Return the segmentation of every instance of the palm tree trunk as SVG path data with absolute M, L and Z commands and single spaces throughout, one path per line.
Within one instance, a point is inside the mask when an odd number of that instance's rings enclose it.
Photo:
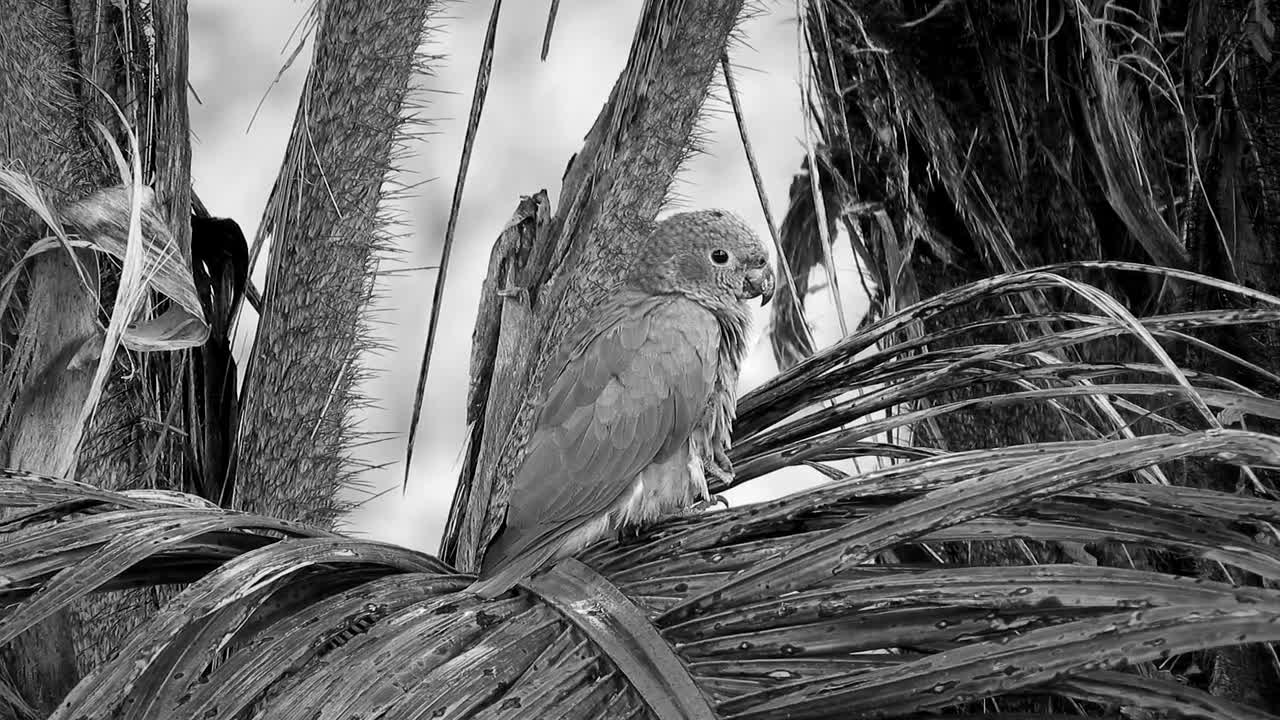
M 813 1 L 806 24 L 814 47 L 813 74 L 823 101 L 822 186 L 831 222 L 848 222 L 853 237 L 869 237 L 881 301 L 890 307 L 1002 272 L 1072 260 L 1120 260 L 1183 267 L 1274 293 L 1280 290 L 1277 211 L 1280 206 L 1280 85 L 1272 58 L 1278 2 L 1070 3 L 1049 6 L 1017 0 L 972 6 L 915 1 L 832 3 Z M 1064 437 L 1064 415 L 1042 405 L 987 408 L 952 414 L 923 432 L 929 443 L 957 451 Z M 1115 276 L 1109 292 L 1137 315 L 1222 305 L 1217 291 Z M 1265 652 L 1233 648 L 1212 681 L 1214 692 L 1273 709 L 1280 706 L 1263 688 L 1277 679 Z M 1211 338 L 1214 344 L 1272 372 L 1280 370 L 1275 332 L 1232 329 Z M 1079 347 L 1083 360 L 1097 362 L 1147 356 L 1137 342 Z M 1239 366 L 1183 345 L 1181 363 L 1231 377 L 1242 372 Z M 1018 340 L 1016 327 L 1006 323 L 954 342 L 1007 344 Z M 947 325 L 1008 314 L 1012 307 L 993 304 L 946 315 Z M 1024 296 L 1020 313 L 1047 299 L 1047 306 L 1090 309 L 1065 294 L 1056 298 Z M 1204 481 L 1223 490 L 1236 487 L 1240 477 L 1220 475 Z M 801 192 L 803 211 L 813 215 L 807 192 Z
M 82 2 L 59 5 L 3 0 L 0 13 L 8 25 L 0 44 L 0 94 L 3 98 L 4 166 L 30 175 L 55 207 L 119 182 L 109 158 L 95 144 L 93 122 L 124 132 L 101 92 L 135 113 L 133 122 L 144 149 L 143 167 L 153 174 L 157 199 L 183 254 L 189 256 L 191 191 L 186 90 L 187 21 L 185 0 L 162 3 L 145 12 L 141 6 Z M 100 335 L 98 302 L 85 289 L 71 258 L 57 250 L 33 260 L 22 309 L 5 317 L 4 376 L 0 386 L 0 465 L 55 475 L 78 474 L 102 485 L 124 487 L 135 474 L 136 453 L 118 443 L 120 427 L 137 423 L 137 394 L 148 381 L 142 374 L 130 380 L 114 377 L 98 409 L 97 420 L 85 429 L 78 422 L 91 385 L 96 357 L 83 356 Z M 59 614 L 5 649 L 5 671 L 21 698 L 10 709 L 48 712 L 77 680 L 89 659 L 107 654 L 113 633 L 126 633 L 142 618 L 136 613 L 119 613 L 118 605 L 130 603 L 118 593 L 75 612 Z M 0 198 L 0 251 L 6 270 L 14 265 L 32 242 L 48 233 L 27 207 L 7 195 Z M 111 279 L 109 271 L 98 277 L 96 257 L 80 251 L 75 259 L 91 282 Z M 111 622 L 76 623 L 75 616 L 84 612 L 109 613 Z M 150 74 L 137 68 L 157 67 L 153 87 Z
M 476 571 L 487 545 L 505 518 L 509 485 L 530 429 L 536 391 L 562 336 L 609 290 L 631 248 L 657 214 L 677 169 L 691 147 L 690 141 L 720 57 L 742 10 L 742 0 L 702 0 L 691 2 L 648 1 L 644 7 L 628 61 L 602 111 L 564 176 L 558 212 L 550 219 L 544 194 L 523 203 L 516 217 L 525 223 L 512 229 L 496 244 L 476 329 L 468 420 L 472 425 L 467 462 L 460 477 L 441 547 L 441 557 L 463 571 Z M 518 290 L 497 301 L 497 291 Z
M 414 0 L 337 0 L 325 3 L 316 38 L 316 47 L 284 162 L 263 217 L 258 242 L 270 243 L 270 259 L 261 320 L 246 376 L 235 458 L 235 508 L 330 527 L 344 508 L 337 495 L 353 474 L 346 451 L 359 436 L 352 430 L 350 412 L 359 404 L 360 354 L 372 344 L 364 318 L 376 276 L 378 253 L 387 245 L 384 183 L 394 164 L 396 147 L 403 139 L 409 80 L 419 63 L 426 18 L 439 4 Z
M 3 360 L 6 371 L 0 397 L 0 417 L 4 417 L 0 463 L 30 471 L 62 475 L 73 468 L 80 437 L 78 418 L 92 380 L 92 365 L 69 371 L 66 364 L 83 342 L 96 335 L 97 304 L 84 290 L 69 258 L 59 254 L 39 258 L 32 266 L 24 313 L 18 314 L 16 333 L 6 332 L 4 348 L 13 348 Z M 84 133 L 84 117 L 77 111 L 80 88 L 70 71 L 78 69 L 73 49 L 79 47 L 72 19 L 63 6 L 8 0 L 0 3 L 0 16 L 9 24 L 0 41 L 0 96 L 5 97 L 5 112 L 0 114 L 5 139 L 3 163 L 32 174 L 55 203 L 81 196 L 109 181 L 106 168 L 94 155 Z M 0 674 L 17 693 L 8 710 L 15 715 L 32 710 L 46 715 L 78 680 L 70 613 L 61 613 L 5 648 Z M 0 228 L 5 269 L 12 267 L 43 230 L 31 212 L 14 198 L 0 195 Z

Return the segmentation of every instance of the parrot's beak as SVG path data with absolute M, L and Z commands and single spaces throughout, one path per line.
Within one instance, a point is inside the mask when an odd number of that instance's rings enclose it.
M 758 296 L 762 298 L 761 305 L 767 305 L 773 297 L 775 286 L 773 271 L 766 265 L 760 268 L 748 270 L 745 277 L 743 291 L 743 299 L 750 299 Z

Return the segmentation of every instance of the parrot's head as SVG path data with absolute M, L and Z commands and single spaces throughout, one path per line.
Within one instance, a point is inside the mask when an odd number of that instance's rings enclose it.
M 749 300 L 760 297 L 763 305 L 772 299 L 775 283 L 767 249 L 758 236 L 736 215 L 722 210 L 704 210 L 673 215 L 657 223 L 631 270 L 631 282 L 655 294 L 670 293 L 682 294 L 714 310 L 736 310 Z

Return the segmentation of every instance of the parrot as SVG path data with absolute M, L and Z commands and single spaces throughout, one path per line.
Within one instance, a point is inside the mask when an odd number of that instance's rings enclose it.
M 774 292 L 774 277 L 766 247 L 742 219 L 723 209 L 679 213 L 655 223 L 612 292 L 566 333 L 547 369 L 525 451 L 514 472 L 504 523 L 487 548 L 478 579 L 469 589 L 483 598 L 496 598 L 542 568 L 599 540 L 709 500 L 707 474 L 730 479 L 732 470 L 726 453 L 735 412 L 739 369 L 746 351 L 753 298 L 767 304 Z

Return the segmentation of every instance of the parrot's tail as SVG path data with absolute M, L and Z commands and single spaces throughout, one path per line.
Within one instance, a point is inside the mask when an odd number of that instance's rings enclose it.
M 486 599 L 492 599 L 505 593 L 521 581 L 547 565 L 556 558 L 565 547 L 565 538 L 575 529 L 571 526 L 563 526 L 552 532 L 538 537 L 530 543 L 522 543 L 508 536 L 505 531 L 496 538 L 486 553 L 479 578 L 466 590 Z

